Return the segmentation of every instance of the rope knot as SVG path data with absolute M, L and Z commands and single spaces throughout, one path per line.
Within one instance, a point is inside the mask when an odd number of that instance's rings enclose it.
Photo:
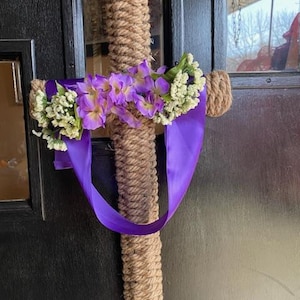
M 232 100 L 231 85 L 229 76 L 227 72 L 221 70 L 217 70 L 210 73 L 206 75 L 207 93 L 206 115 L 212 117 L 218 117 L 222 115 L 229 110 L 230 106 L 231 108 Z

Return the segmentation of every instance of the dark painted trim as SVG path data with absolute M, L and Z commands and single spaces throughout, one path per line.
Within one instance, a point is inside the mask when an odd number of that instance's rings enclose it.
M 65 54 L 65 78 L 77 78 L 85 76 L 85 46 L 84 39 L 83 16 L 83 8 L 81 0 L 61 0 L 62 10 L 62 15 L 63 33 Z
M 172 30 L 172 12 L 173 14 L 172 5 L 172 1 L 170 0 L 164 0 L 162 4 L 163 4 L 163 27 L 164 43 L 163 47 L 164 55 L 164 64 L 167 66 L 172 66 L 173 64 L 173 45 Z
M 191 52 L 199 63 L 202 70 L 206 73 L 212 71 L 212 22 L 211 18 L 212 10 L 212 5 L 210 0 L 175 0 L 171 1 L 172 15 L 172 32 L 173 56 L 173 63 L 180 58 L 183 52 Z
M 213 33 L 212 39 L 213 43 L 212 50 L 213 54 L 212 59 L 212 70 L 225 70 L 226 66 L 227 46 L 227 12 L 226 1 L 215 0 L 210 3 L 212 3 L 212 29 L 213 27 L 212 35 Z
M 0 40 L 0 58 L 20 59 L 21 67 L 21 77 L 22 93 L 24 101 L 23 103 L 27 150 L 28 167 L 30 191 L 30 199 L 21 199 L 17 201 L 5 202 L 0 202 L 0 221 L 23 218 L 24 216 L 29 217 L 36 217 L 41 218 L 42 214 L 43 190 L 41 180 L 41 169 L 39 144 L 36 137 L 31 132 L 35 126 L 33 121 L 29 115 L 29 102 L 30 82 L 36 77 L 35 68 L 34 41 L 29 39 L 20 40 L 8 39 L 6 40 Z
M 184 51 L 184 21 L 185 23 L 184 14 L 184 1 L 182 0 L 173 0 L 175 1 L 171 1 L 171 33 L 173 49 L 172 53 L 173 58 L 172 65 L 175 64 L 177 59 L 179 59 Z

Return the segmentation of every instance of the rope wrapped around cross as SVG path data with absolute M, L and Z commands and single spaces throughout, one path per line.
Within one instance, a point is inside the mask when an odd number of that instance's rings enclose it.
M 161 221 L 159 217 L 158 194 L 158 182 L 156 166 L 157 161 L 155 147 L 155 123 L 151 120 L 129 106 L 129 113 L 139 125 L 138 128 L 130 126 L 121 118 L 112 115 L 108 116 L 106 123 L 110 130 L 115 152 L 116 176 L 119 197 L 118 207 L 121 218 L 115 212 L 111 213 L 105 203 L 100 207 L 96 200 L 98 196 L 97 192 L 87 179 L 90 171 L 90 160 L 81 166 L 75 167 L 76 155 L 87 156 L 85 147 L 90 147 L 88 135 L 84 130 L 81 137 L 88 146 L 67 139 L 63 140 L 67 144 L 69 155 L 68 159 L 56 156 L 56 168 L 63 168 L 67 165 L 71 165 L 78 176 L 83 176 L 80 181 L 99 220 L 107 227 L 121 233 L 121 243 L 123 267 L 124 299 L 145 300 L 163 299 L 163 294 L 160 229 L 172 215 Z M 106 17 L 109 46 L 109 56 L 112 73 L 122 72 L 138 65 L 145 59 L 150 66 L 151 59 L 149 11 L 148 0 L 112 0 L 106 6 Z M 199 108 L 193 109 L 195 119 L 200 108 L 207 116 L 214 117 L 221 116 L 231 107 L 232 99 L 229 75 L 223 71 L 214 71 L 205 75 L 206 89 L 202 91 Z M 53 88 L 54 81 L 33 80 L 30 96 L 31 112 L 37 107 L 36 100 L 43 91 L 48 98 L 60 92 L 61 86 Z M 64 91 L 74 86 L 74 82 L 67 82 L 67 84 L 62 83 Z M 131 227 L 132 224 L 139 226 L 146 223 L 145 230 L 141 227 Z M 171 208 L 175 211 L 180 201 Z M 78 117 L 75 112 L 74 122 L 78 121 Z M 76 154 L 72 157 L 72 146 Z M 65 97 L 72 98 L 72 92 Z M 79 110 L 79 115 L 85 113 Z M 168 134 L 172 137 L 171 130 Z M 192 172 L 188 177 L 192 177 Z

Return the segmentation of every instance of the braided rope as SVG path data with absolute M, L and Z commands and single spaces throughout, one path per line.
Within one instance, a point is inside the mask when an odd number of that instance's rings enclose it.
M 218 71 L 214 71 L 206 75 L 207 94 L 206 115 L 212 117 L 217 117 L 222 115 L 230 109 L 232 102 L 232 97 L 230 79 L 228 73 L 219 69 Z
M 158 184 L 156 168 L 155 135 L 155 127 L 152 121 L 140 116 L 136 115 L 142 123 L 141 128 L 137 129 L 131 128 L 116 119 L 112 122 L 112 138 L 115 148 L 116 174 L 119 196 L 118 205 L 120 213 L 133 222 L 146 224 L 152 222 L 158 218 Z M 109 55 L 112 72 L 122 71 L 138 64 L 144 59 L 150 60 L 150 29 L 148 0 L 114 1 L 107 5 L 107 20 L 106 27 L 109 44 Z M 160 232 L 146 236 L 137 236 L 121 235 L 122 259 L 123 263 L 124 299 L 145 300 L 149 299 L 158 300 L 163 299 Z
M 144 59 L 150 59 L 150 32 L 149 13 L 148 0 L 132 0 L 128 1 L 124 0 L 120 1 L 114 0 L 109 4 L 107 6 L 107 21 L 106 28 L 108 35 L 111 69 L 113 72 L 126 70 L 127 68 L 138 64 Z

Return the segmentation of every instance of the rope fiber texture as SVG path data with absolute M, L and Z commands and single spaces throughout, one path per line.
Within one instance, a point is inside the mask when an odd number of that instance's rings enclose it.
M 206 115 L 210 117 L 217 117 L 221 116 L 229 110 L 232 104 L 232 100 L 231 85 L 230 79 L 228 73 L 222 70 L 216 70 L 206 75 L 207 96 L 206 111 Z
M 158 193 L 158 181 L 156 167 L 155 136 L 155 127 L 153 122 L 139 115 L 135 115 L 142 123 L 141 127 L 137 129 L 132 128 L 115 118 L 111 123 L 111 137 L 113 141 L 115 150 L 116 175 L 119 196 L 118 205 L 120 213 L 133 222 L 144 224 L 155 221 L 159 216 Z M 131 0 L 123 1 L 115 0 L 106 5 L 107 20 L 106 27 L 108 36 L 111 71 L 120 72 L 138 64 L 144 59 L 151 60 L 149 10 L 148 0 Z M 145 236 L 139 236 L 121 235 L 121 241 L 124 289 L 123 294 L 125 300 L 163 300 L 162 270 L 161 261 L 161 247 L 160 232 Z

